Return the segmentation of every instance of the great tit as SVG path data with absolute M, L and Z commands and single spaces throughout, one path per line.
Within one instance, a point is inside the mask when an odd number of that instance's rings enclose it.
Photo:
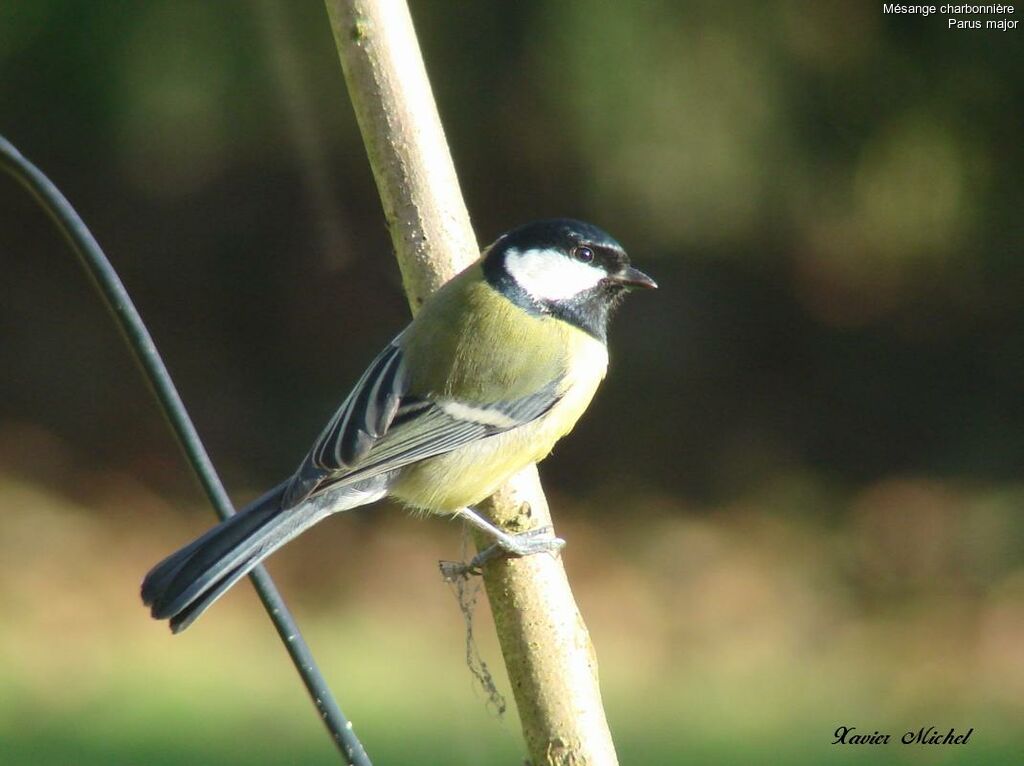
M 569 432 L 589 404 L 607 369 L 606 329 L 611 312 L 629 288 L 655 288 L 656 282 L 632 266 L 622 246 L 599 227 L 575 220 L 553 219 L 526 224 L 499 237 L 476 262 L 437 291 L 409 324 L 371 364 L 320 435 L 294 475 L 153 568 L 142 583 L 142 598 L 156 619 L 169 619 L 173 633 L 185 629 L 232 585 L 275 550 L 326 516 L 390 497 L 413 509 L 461 517 L 494 536 L 500 549 L 517 556 L 560 547 L 563 541 L 505 533 L 471 509 L 517 471 L 546 457 L 557 440 Z

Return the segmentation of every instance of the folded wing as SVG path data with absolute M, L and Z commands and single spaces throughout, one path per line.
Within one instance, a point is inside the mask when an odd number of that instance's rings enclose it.
M 282 507 L 290 507 L 331 487 L 360 481 L 389 472 L 423 459 L 446 453 L 472 442 L 524 425 L 546 413 L 559 399 L 560 380 L 554 380 L 540 390 L 518 399 L 483 404 L 415 395 L 408 392 L 409 380 L 402 351 L 397 338 L 375 359 L 322 433 L 293 478 L 283 498 Z

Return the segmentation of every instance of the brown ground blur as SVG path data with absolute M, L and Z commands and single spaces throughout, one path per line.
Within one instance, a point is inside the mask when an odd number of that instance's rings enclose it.
M 1024 407 L 1024 231 L 1021 227 L 1024 95 L 1020 32 L 950 31 L 944 18 L 888 14 L 863 2 L 569 2 L 411 4 L 464 190 L 481 242 L 530 218 L 573 214 L 609 228 L 662 289 L 627 301 L 611 330 L 612 373 L 587 417 L 543 467 L 572 580 L 598 650 L 608 710 L 623 763 L 816 763 L 859 757 L 874 763 L 1020 763 L 1024 691 Z M 240 502 L 287 475 L 369 359 L 408 321 L 395 265 L 322 7 L 315 3 L 13 0 L 0 8 L 0 130 L 57 182 L 91 226 L 136 300 L 235 499 Z M 146 568 L 213 520 L 132 363 L 69 252 L 19 187 L 0 185 L 0 764 L 329 763 L 328 743 L 251 592 L 240 587 L 180 638 L 148 620 L 136 588 Z M 522 751 L 514 718 L 496 722 L 464 667 L 464 626 L 435 561 L 460 554 L 458 528 L 384 508 L 330 521 L 271 560 L 345 708 L 379 763 L 513 763 Z M 899 734 L 925 726 L 976 730 L 967 748 L 883 747 L 858 756 L 830 743 L 838 725 Z M 484 604 L 477 616 L 482 655 L 501 671 Z

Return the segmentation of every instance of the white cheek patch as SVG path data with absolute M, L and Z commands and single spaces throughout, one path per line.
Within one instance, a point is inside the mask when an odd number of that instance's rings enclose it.
M 606 272 L 598 267 L 567 257 L 556 250 L 542 249 L 533 249 L 520 252 L 516 249 L 509 249 L 506 254 L 505 265 L 507 271 L 519 285 L 535 298 L 552 301 L 563 300 L 594 287 L 607 276 Z

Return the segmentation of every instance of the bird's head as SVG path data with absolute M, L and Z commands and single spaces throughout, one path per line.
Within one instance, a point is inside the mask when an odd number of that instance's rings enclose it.
M 607 323 L 612 310 L 630 288 L 657 288 L 655 281 L 632 265 L 622 246 L 606 232 L 592 224 L 570 219 L 550 219 L 527 224 L 505 233 L 486 250 L 483 265 L 485 277 L 493 287 L 515 303 L 531 313 L 548 314 L 573 324 L 601 340 L 605 341 Z

